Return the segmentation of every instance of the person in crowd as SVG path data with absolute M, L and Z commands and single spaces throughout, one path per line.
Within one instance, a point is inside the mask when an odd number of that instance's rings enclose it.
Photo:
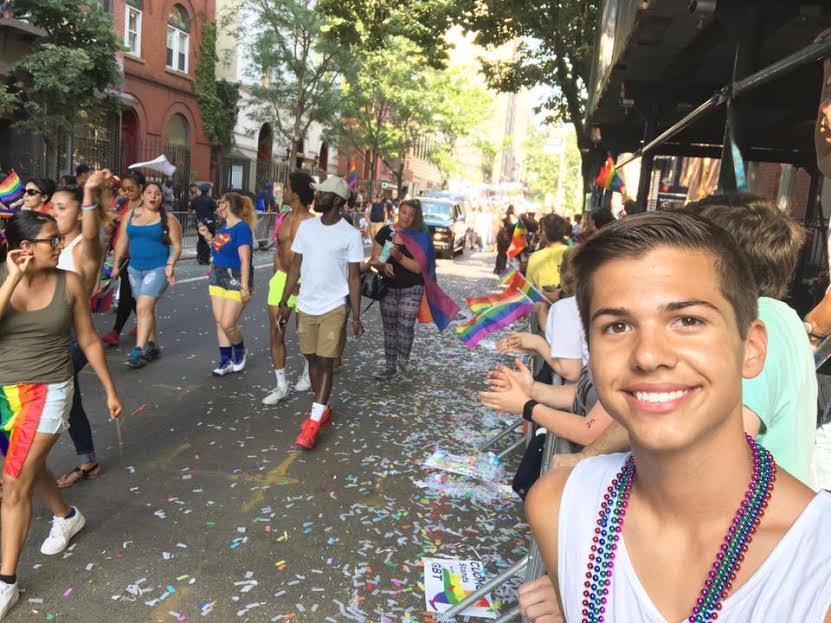
M 3 500 L 0 509 L 0 532 L 2 540 L 2 560 L 0 564 L 0 619 L 4 618 L 18 599 L 17 565 L 31 523 L 33 490 L 38 493 L 54 517 L 51 530 L 41 547 L 42 554 L 55 555 L 65 550 L 71 538 L 85 526 L 85 519 L 79 510 L 66 504 L 46 463 L 47 456 L 67 424 L 73 393 L 73 367 L 70 355 L 70 329 L 74 328 L 78 345 L 96 373 L 104 389 L 110 417 L 117 418 L 124 409 L 107 366 L 102 347 L 91 321 L 88 292 L 77 274 L 57 269 L 64 239 L 52 215 L 25 210 L 10 219 L 5 229 L 10 249 L 7 261 L 0 266 L 0 412 L 3 434 L 0 442 L 5 458 L 3 469 Z
M 344 221 L 341 216 L 341 210 L 349 196 L 349 188 L 342 178 L 330 175 L 323 183 L 311 185 L 316 192 L 315 209 L 322 214 L 319 219 L 308 219 L 302 222 L 292 244 L 294 254 L 283 293 L 278 305 L 277 322 L 285 326 L 291 312 L 287 302 L 302 277 L 302 285 L 297 301 L 298 327 L 298 340 L 301 351 L 309 361 L 312 385 L 315 395 L 310 415 L 304 422 L 295 443 L 308 450 L 314 447 L 321 429 L 331 422 L 331 409 L 328 405 L 333 381 L 334 360 L 338 355 L 340 332 L 344 330 L 345 298 L 349 294 L 352 310 L 353 335 L 358 338 L 364 331 L 360 318 L 360 264 L 363 259 L 363 248 L 358 230 Z
M 577 214 L 574 218 L 572 230 L 572 234 L 574 238 L 578 239 L 582 232 L 583 228 L 582 221 L 583 223 L 583 213 Z
M 271 358 L 277 385 L 262 401 L 264 405 L 273 405 L 286 397 L 290 391 L 285 370 L 286 362 L 285 325 L 278 322 L 279 304 L 283 297 L 287 279 L 287 274 L 293 260 L 292 244 L 302 222 L 315 217 L 309 209 L 314 199 L 313 178 L 302 170 L 296 170 L 290 174 L 284 193 L 284 197 L 291 207 L 291 211 L 279 214 L 275 227 L 277 234 L 277 243 L 274 256 L 273 275 L 269 283 L 268 305 Z M 308 391 L 311 387 L 308 363 L 306 359 L 303 372 L 295 387 L 295 391 Z M 296 307 L 297 297 L 293 291 L 287 299 L 289 314 Z
M 112 202 L 112 176 L 108 170 L 89 173 L 84 189 L 75 186 L 58 189 L 52 197 L 52 214 L 56 220 L 59 232 L 67 241 L 59 256 L 58 268 L 78 275 L 81 286 L 89 298 L 97 285 L 103 257 L 103 246 L 100 233 L 101 229 L 109 231 L 112 226 L 112 217 L 109 208 Z M 97 462 L 90 423 L 84 408 L 78 374 L 88 363 L 73 331 L 70 336 L 71 357 L 74 368 L 74 392 L 69 418 L 69 432 L 76 450 L 78 465 L 58 479 L 58 486 L 62 488 L 71 486 L 83 480 L 96 479 L 100 473 L 100 466 Z
M 24 188 L 24 193 L 22 205 L 22 210 L 31 210 L 43 212 L 47 212 L 51 209 L 49 203 L 53 194 L 55 189 L 55 185 L 53 181 L 45 178 L 33 178 L 26 181 Z
M 211 185 L 206 182 L 198 186 L 200 194 L 191 201 L 188 208 L 193 212 L 197 222 L 197 226 L 202 226 L 206 227 L 212 236 L 215 230 L 215 214 L 217 207 L 217 203 L 210 195 Z M 197 262 L 200 264 L 210 264 L 211 258 L 211 250 L 204 236 L 200 236 L 197 242 Z
M 748 261 L 729 235 L 706 218 L 685 212 L 637 215 L 615 222 L 578 247 L 573 261 L 582 321 L 592 349 L 591 370 L 600 401 L 628 431 L 633 453 L 590 458 L 571 468 L 558 468 L 540 478 L 527 496 L 526 513 L 566 620 L 687 620 L 756 621 L 819 621 L 830 615 L 831 589 L 826 575 L 815 571 L 831 565 L 831 543 L 823 537 L 823 528 L 831 519 L 831 497 L 826 493 L 816 494 L 778 466 L 769 452 L 744 433 L 741 381 L 762 374 L 766 353 L 766 330 L 758 317 L 757 289 Z
M 162 204 L 163 194 L 161 186 L 155 182 L 148 182 L 145 187 L 140 207 L 130 210 L 122 221 L 113 260 L 112 279 L 119 276 L 122 260 L 129 251 L 130 264 L 127 268 L 128 275 L 135 298 L 138 324 L 136 345 L 130 353 L 126 362 L 130 367 L 139 368 L 160 356 L 156 316 L 156 305 L 167 287 L 175 283 L 175 267 L 181 254 L 181 229 L 178 219 L 166 211 Z
M 368 207 L 365 215 L 370 225 L 370 237 L 373 241 L 380 230 L 391 217 L 387 206 L 387 202 L 382 198 L 380 194 L 376 194 L 374 200 Z
M 83 163 L 76 166 L 75 171 L 75 177 L 74 184 L 82 188 L 85 186 L 87 180 L 92 172 L 91 166 Z
M 414 336 L 414 328 L 424 294 L 424 280 L 421 274 L 421 268 L 405 245 L 399 231 L 413 236 L 424 232 L 424 221 L 421 203 L 418 199 L 403 200 L 399 207 L 398 222 L 395 228 L 388 225 L 381 228 L 375 238 L 369 265 L 387 277 L 387 288 L 380 304 L 384 333 L 385 367 L 374 375 L 376 379 L 385 380 L 392 378 L 398 372 L 406 376 L 409 372 L 409 362 Z M 428 243 L 432 252 L 432 244 L 428 237 Z
M 126 193 L 119 199 L 116 209 L 116 228 L 110 244 L 113 252 L 117 246 L 123 220 L 131 211 L 140 208 L 142 201 L 142 195 L 146 182 L 145 176 L 137 171 L 130 171 L 122 181 L 122 187 Z M 129 278 L 122 278 L 119 283 L 119 295 L 115 322 L 112 330 L 101 337 L 106 344 L 117 348 L 120 343 L 120 335 L 131 313 L 136 313 L 136 304 Z M 119 271 L 123 276 L 129 263 L 129 251 L 125 251 Z
M 517 221 L 515 214 L 515 210 L 513 205 L 509 205 L 501 222 L 496 238 L 496 246 L 497 254 L 495 263 L 494 274 L 501 274 L 507 268 L 507 252 L 510 247 L 514 229 Z
M 161 186 L 163 198 L 162 199 L 162 204 L 166 211 L 170 211 L 174 209 L 175 201 L 175 194 L 173 184 L 173 180 L 170 178 L 165 178 Z
M 228 193 L 219 200 L 217 213 L 222 223 L 213 235 L 205 224 L 199 224 L 199 233 L 211 247 L 213 259 L 209 280 L 209 290 L 216 327 L 220 356 L 218 365 L 213 371 L 214 376 L 223 376 L 232 372 L 241 372 L 245 368 L 247 356 L 242 333 L 238 323 L 243 310 L 250 299 L 253 286 L 252 256 L 253 246 L 253 229 L 250 222 L 256 217 L 250 202 L 237 193 Z
M 64 174 L 66 175 L 61 175 L 58 179 L 56 188 L 60 188 L 78 186 L 77 178 L 71 174 Z
M 564 241 L 566 226 L 565 220 L 557 214 L 547 214 L 540 221 L 543 236 L 542 247 L 530 256 L 526 273 L 527 280 L 538 290 L 542 292 L 547 289 L 555 289 L 560 284 L 560 265 L 568 247 Z
M 260 213 L 270 212 L 273 211 L 274 207 L 273 184 L 270 182 L 266 182 L 260 192 L 256 196 L 256 211 Z

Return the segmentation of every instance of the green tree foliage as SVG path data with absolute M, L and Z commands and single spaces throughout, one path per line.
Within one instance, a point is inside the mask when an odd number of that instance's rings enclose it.
M 204 131 L 213 147 L 224 147 L 230 144 L 238 113 L 239 92 L 236 86 L 215 79 L 218 58 L 216 50 L 217 29 L 215 23 L 204 24 L 201 30 L 200 55 L 196 66 L 194 89 L 200 109 Z
M 57 141 L 59 136 L 79 130 L 96 116 L 96 112 L 114 104 L 107 92 L 120 84 L 120 77 L 115 60 L 118 44 L 112 25 L 112 15 L 104 11 L 98 3 L 81 0 L 15 0 L 13 7 L 14 16 L 42 29 L 46 34 L 35 43 L 31 52 L 9 67 L 9 74 L 15 77 L 14 84 L 0 85 L 0 107 L 17 113 L 16 127 L 42 136 L 47 148 L 46 168 L 49 175 L 57 175 Z
M 574 214 L 582 212 L 581 156 L 577 144 L 576 134 L 571 126 L 562 127 L 555 130 L 530 126 L 525 146 L 525 157 L 523 165 L 528 186 L 530 200 L 545 204 L 561 214 Z
M 337 110 L 341 92 L 339 74 L 340 64 L 344 59 L 343 50 L 338 43 L 321 35 L 329 24 L 327 16 L 317 9 L 315 0 L 247 0 L 231 10 L 243 12 L 242 23 L 254 25 L 238 35 L 249 42 L 249 54 L 252 61 L 251 73 L 248 77 L 251 82 L 251 104 L 254 117 L 261 121 L 270 123 L 277 133 L 290 144 L 289 162 L 295 162 L 298 149 L 305 139 L 312 122 L 329 125 Z

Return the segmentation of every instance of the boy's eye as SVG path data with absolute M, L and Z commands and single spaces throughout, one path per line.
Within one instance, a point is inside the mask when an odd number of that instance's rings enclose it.
M 621 321 L 608 324 L 603 327 L 603 334 L 618 334 L 623 333 L 629 330 L 629 325 L 624 322 Z
M 685 316 L 680 318 L 675 322 L 683 328 L 695 327 L 705 324 L 701 319 L 691 316 Z

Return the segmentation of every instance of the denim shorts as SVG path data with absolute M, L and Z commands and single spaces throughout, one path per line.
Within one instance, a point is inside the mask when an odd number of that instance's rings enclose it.
M 128 275 L 133 293 L 133 297 L 144 296 L 148 296 L 158 298 L 166 291 L 168 284 L 164 266 L 148 270 L 139 270 L 130 265 L 128 268 Z
M 240 290 L 241 290 L 241 271 L 239 270 L 213 265 L 209 277 L 209 292 L 210 296 L 216 296 L 233 300 L 238 302 L 242 302 Z M 249 279 L 249 290 L 253 291 L 253 274 Z

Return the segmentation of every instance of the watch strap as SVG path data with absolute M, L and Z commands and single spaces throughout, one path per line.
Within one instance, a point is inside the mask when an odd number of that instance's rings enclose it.
M 523 419 L 529 422 L 532 422 L 532 415 L 534 407 L 539 403 L 533 399 L 529 399 L 525 404 L 523 408 Z

